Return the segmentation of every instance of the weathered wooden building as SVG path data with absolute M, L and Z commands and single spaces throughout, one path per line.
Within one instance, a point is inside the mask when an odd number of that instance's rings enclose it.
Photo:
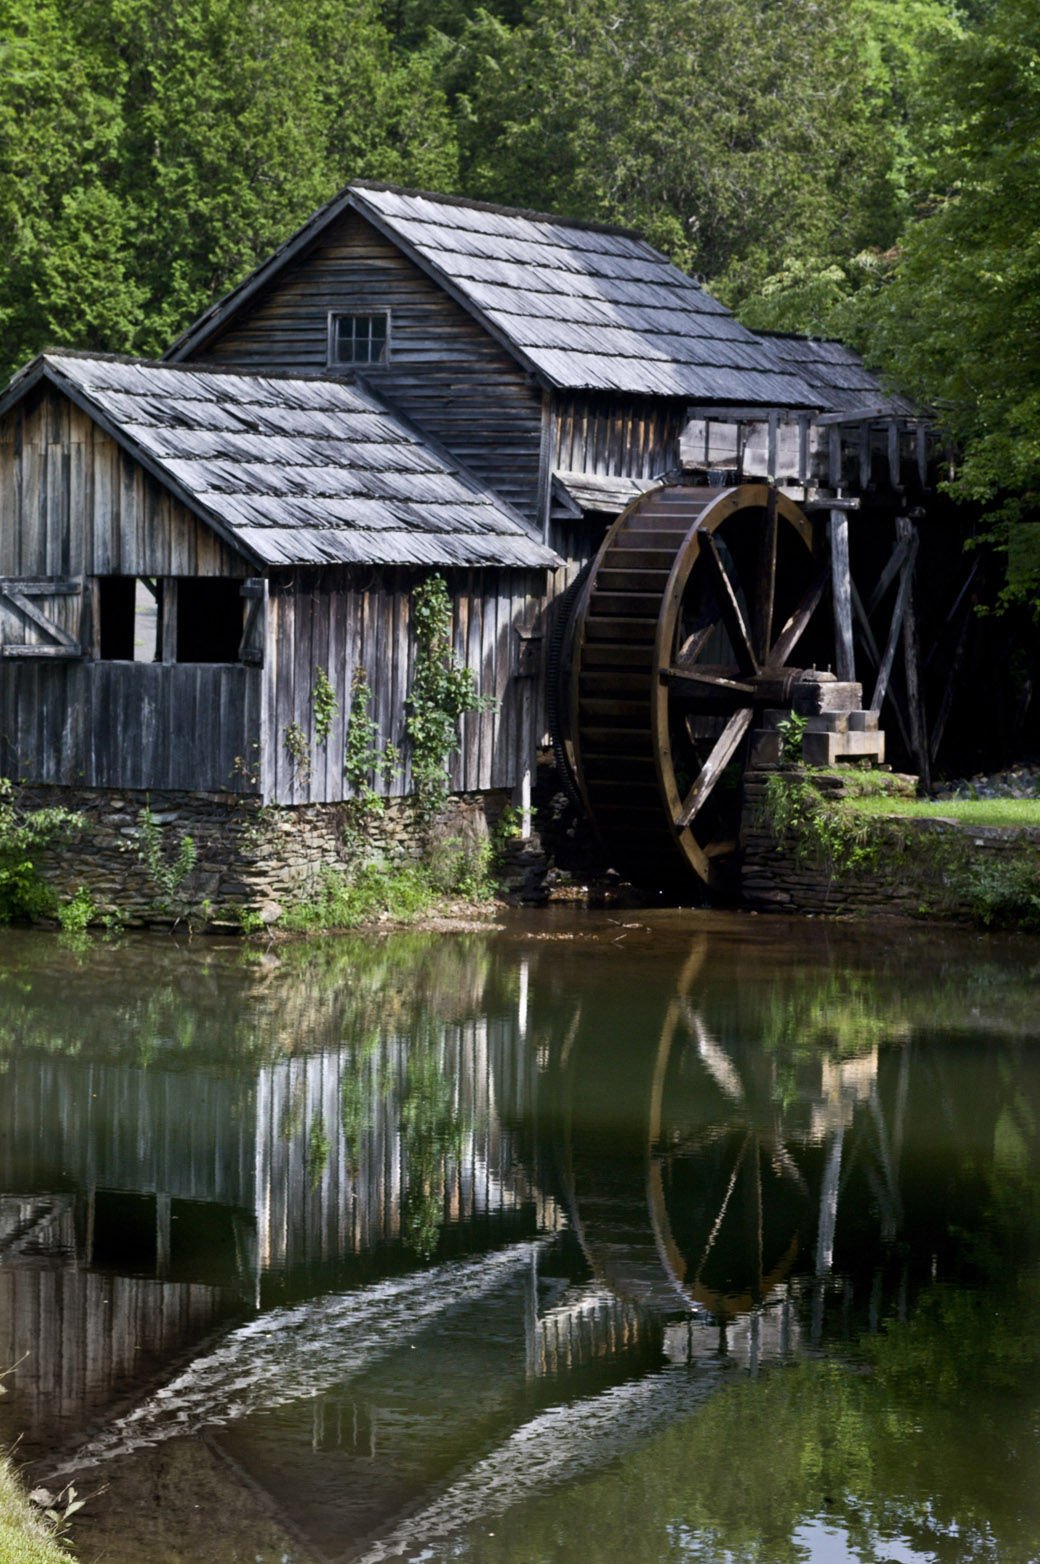
M 596 554 L 609 523 L 641 495 L 700 485 L 701 491 L 758 476 L 796 502 L 827 503 L 840 575 L 849 494 L 882 481 L 900 495 L 924 459 L 919 422 L 838 345 L 757 336 L 634 233 L 359 182 L 338 195 L 250 277 L 187 330 L 159 363 L 48 352 L 23 369 L 0 398 L 0 773 L 38 787 L 176 796 L 184 819 L 193 794 L 295 808 L 336 804 L 350 794 L 342 760 L 354 679 L 365 669 L 381 742 L 396 745 L 403 759 L 382 790 L 408 794 L 407 702 L 414 649 L 409 596 L 424 575 L 443 573 L 452 597 L 456 650 L 489 700 L 466 718 L 451 781 L 458 796 L 527 804 L 537 750 L 560 724 L 548 609 Z M 837 672 L 851 681 L 853 597 L 837 575 Z M 328 721 L 315 711 L 318 670 L 328 677 L 337 707 Z M 644 590 L 642 607 L 617 609 L 623 619 L 657 616 Z M 677 546 L 668 539 L 656 566 L 667 578 Z

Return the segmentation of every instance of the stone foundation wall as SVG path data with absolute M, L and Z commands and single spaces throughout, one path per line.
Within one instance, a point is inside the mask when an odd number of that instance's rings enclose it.
M 28 809 L 59 806 L 80 813 L 85 821 L 81 832 L 34 855 L 36 870 L 62 902 L 84 888 L 102 915 L 113 915 L 129 926 L 166 926 L 189 917 L 193 924 L 218 929 L 239 928 L 239 913 L 247 910 L 272 923 L 290 903 L 305 895 L 323 868 L 347 868 L 356 849 L 347 844 L 348 805 L 264 806 L 255 799 L 224 794 L 26 787 L 17 790 L 18 806 Z M 433 844 L 458 843 L 470 851 L 485 843 L 510 799 L 507 790 L 453 796 L 431 832 Z M 367 850 L 390 859 L 419 858 L 424 844 L 408 799 L 393 799 L 366 833 Z M 196 864 L 171 894 L 146 860 L 145 812 L 155 821 L 160 861 L 173 865 L 185 836 L 193 839 Z
M 833 873 L 801 858 L 793 848 L 780 845 L 764 820 L 766 773 L 748 773 L 745 782 L 740 893 L 742 904 L 750 910 L 873 917 L 970 916 L 968 909 L 958 906 L 958 892 L 948 865 L 969 854 L 977 867 L 1020 859 L 1024 851 L 1035 851 L 1040 866 L 1040 831 L 991 827 L 970 827 L 954 821 L 899 818 L 892 821 L 903 845 L 891 855 L 852 872 Z M 840 776 L 814 776 L 813 783 L 828 796 L 841 798 L 844 790 Z M 915 778 L 895 779 L 894 792 L 907 791 Z

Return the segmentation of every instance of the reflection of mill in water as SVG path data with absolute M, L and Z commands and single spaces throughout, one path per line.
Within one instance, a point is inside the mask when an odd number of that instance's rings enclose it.
M 840 1188 L 853 1160 L 866 1176 L 878 1211 L 882 1246 L 896 1239 L 900 1218 L 898 1175 L 908 1084 L 908 1055 L 903 1053 L 894 1115 L 887 1115 L 878 1090 L 877 1043 L 845 1059 L 821 1053 L 803 1069 L 795 1101 L 782 1102 L 773 1062 L 757 1035 L 722 1043 L 705 1022 L 697 1000 L 708 946 L 701 940 L 691 951 L 665 1009 L 656 1050 L 634 1048 L 613 1016 L 578 1013 L 554 1056 L 560 1102 L 558 1149 L 568 1211 L 590 1266 L 612 1296 L 633 1311 L 636 1332 L 664 1323 L 665 1350 L 672 1359 L 725 1353 L 752 1368 L 765 1356 L 787 1356 L 808 1324 L 812 1338 L 819 1341 L 827 1302 L 835 1299 L 832 1276 Z M 542 1322 L 535 1357 L 544 1366 L 558 1358 L 559 1321 Z M 611 1097 L 644 1104 L 637 1134 L 612 1119 Z M 597 1326 L 586 1316 L 578 1336 L 578 1351 Z M 881 1273 L 874 1276 L 873 1316 L 881 1306 Z
M 199 1087 L 175 1071 L 30 1058 L 15 1064 L 0 1114 L 1 1182 L 62 1209 L 49 1241 L 0 1240 L 0 1309 L 35 1351 L 9 1404 L 47 1424 L 47 1374 L 60 1364 L 72 1421 L 109 1410 L 108 1421 L 49 1475 L 66 1477 L 198 1431 L 257 1486 L 321 1557 L 340 1558 L 342 1535 L 373 1538 L 372 1563 L 419 1537 L 432 1538 L 599 1464 L 689 1413 L 726 1377 L 823 1335 L 843 1281 L 831 1279 L 840 1184 L 854 1161 L 871 1184 L 885 1240 L 899 1227 L 897 1181 L 907 1063 L 897 1060 L 895 1113 L 881 1109 L 876 1045 L 847 1060 L 814 1055 L 783 1101 L 759 1030 L 714 1024 L 706 947 L 698 943 L 662 995 L 659 1024 L 649 1032 L 644 988 L 626 1017 L 623 999 L 588 988 L 570 1018 L 539 989 L 537 961 L 520 962 L 515 1007 L 435 1029 L 445 1121 L 432 1123 L 443 1180 L 432 1185 L 444 1226 L 431 1264 L 403 1243 L 410 1188 L 431 1170 L 419 1141 L 406 1146 L 408 1064 L 417 1061 L 413 1038 L 384 1036 L 373 1049 L 328 1048 Z M 87 1310 L 84 1288 L 118 1297 L 129 1351 L 177 1298 L 194 1298 L 207 1317 L 189 1321 L 132 1389 L 105 1372 L 95 1385 L 90 1352 L 122 1341 L 105 1313 Z M 103 1249 L 115 1215 L 135 1209 L 152 1226 L 134 1275 Z M 202 1219 L 222 1226 L 218 1272 L 211 1251 L 177 1256 L 177 1232 Z M 247 1314 L 260 1312 L 207 1344 L 204 1339 L 227 1310 Z M 67 1131 L 61 1168 L 48 1159 L 53 1122 Z

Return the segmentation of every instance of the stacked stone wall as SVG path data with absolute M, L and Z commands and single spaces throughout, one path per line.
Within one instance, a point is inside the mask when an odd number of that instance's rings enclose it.
M 84 889 L 102 915 L 112 915 L 128 926 L 166 926 L 182 920 L 219 929 L 237 927 L 243 910 L 273 922 L 285 908 L 306 895 L 324 868 L 348 869 L 358 850 L 345 805 L 265 806 L 255 799 L 227 794 L 28 787 L 17 790 L 20 808 L 62 807 L 82 815 L 82 830 L 34 855 L 37 873 L 62 901 Z M 468 851 L 485 843 L 510 799 L 507 791 L 452 795 L 431 833 L 433 845 L 459 842 Z M 426 839 L 408 799 L 395 799 L 365 828 L 364 852 L 394 860 L 420 858 Z M 183 839 L 190 836 L 195 848 L 195 864 L 173 896 L 165 895 L 146 859 L 144 822 L 149 814 L 158 830 L 158 848 L 165 863 L 174 864 Z
M 958 890 L 950 866 L 970 854 L 975 867 L 1021 859 L 1023 852 L 1035 852 L 1040 865 L 1040 829 L 968 826 L 954 820 L 893 817 L 890 823 L 900 850 L 878 855 L 854 870 L 838 873 L 799 854 L 794 844 L 781 844 L 767 823 L 765 805 L 767 774 L 751 772 L 745 777 L 745 798 L 741 838 L 740 899 L 750 910 L 871 917 L 970 916 L 968 909 L 957 907 Z M 812 776 L 813 785 L 828 797 L 841 798 L 845 790 L 840 776 Z M 893 792 L 905 792 L 913 786 L 914 778 L 893 779 Z

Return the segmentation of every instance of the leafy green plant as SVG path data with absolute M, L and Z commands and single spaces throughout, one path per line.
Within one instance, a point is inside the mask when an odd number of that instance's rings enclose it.
M 485 900 L 494 893 L 494 845 L 490 839 L 470 843 L 456 836 L 428 843 L 422 864 L 432 889 L 436 894 L 456 897 L 472 901 Z
M 328 739 L 339 705 L 326 671 L 323 667 L 317 666 L 315 673 L 315 680 L 311 695 L 315 739 L 318 744 L 324 744 Z
M 187 903 L 183 893 L 186 883 L 196 864 L 197 852 L 193 838 L 186 833 L 174 843 L 172 854 L 167 850 L 162 827 L 147 803 L 139 814 L 137 845 L 138 857 L 146 869 L 153 888 L 153 903 L 157 913 L 182 917 L 187 913 Z
M 0 924 L 16 918 L 51 915 L 55 909 L 55 895 L 40 879 L 34 861 L 37 850 L 81 832 L 86 824 L 81 814 L 61 808 L 20 809 L 16 802 L 14 787 L 8 778 L 0 778 Z
M 312 773 L 312 764 L 309 744 L 305 733 L 299 722 L 293 721 L 285 728 L 283 739 L 285 749 L 290 758 L 295 778 L 301 787 L 307 787 Z
M 1040 931 L 1040 869 L 1036 849 L 1032 848 L 1006 857 L 972 857 L 955 868 L 950 878 L 954 890 L 963 900 L 973 920 L 987 928 L 1033 932 Z
M 412 617 L 416 643 L 413 678 L 408 701 L 407 731 L 410 744 L 414 804 L 421 820 L 429 824 L 442 809 L 448 795 L 448 764 L 459 746 L 459 721 L 468 712 L 493 709 L 494 698 L 479 695 L 474 672 L 459 663 L 451 643 L 452 609 L 446 584 L 442 576 L 433 575 L 420 584 L 412 594 Z
M 345 834 L 348 846 L 355 852 L 363 850 L 371 825 L 384 813 L 385 803 L 374 784 L 380 777 L 388 782 L 397 773 L 399 757 L 393 744 L 380 745 L 378 726 L 370 712 L 371 692 L 365 667 L 359 666 L 354 673 L 351 688 L 351 702 L 347 725 L 345 743 L 344 773 L 353 795 L 345 805 Z
M 410 861 L 395 865 L 373 862 L 359 865 L 349 876 L 338 869 L 325 868 L 318 876 L 309 894 L 286 910 L 279 922 L 279 928 L 290 932 L 305 933 L 354 928 L 381 915 L 403 921 L 426 912 L 434 904 L 438 893 L 422 865 Z
M 808 718 L 792 710 L 786 717 L 777 723 L 777 731 L 780 737 L 780 762 L 784 765 L 793 765 L 801 762 L 803 740 L 808 727 Z
M 881 840 L 871 820 L 835 800 L 827 798 L 808 780 L 773 774 L 767 778 L 764 803 L 764 817 L 780 846 L 832 873 L 846 873 L 877 863 Z
M 62 932 L 66 934 L 80 934 L 85 932 L 90 925 L 98 920 L 98 910 L 87 888 L 80 886 L 70 899 L 60 905 L 57 910 L 57 916 Z

